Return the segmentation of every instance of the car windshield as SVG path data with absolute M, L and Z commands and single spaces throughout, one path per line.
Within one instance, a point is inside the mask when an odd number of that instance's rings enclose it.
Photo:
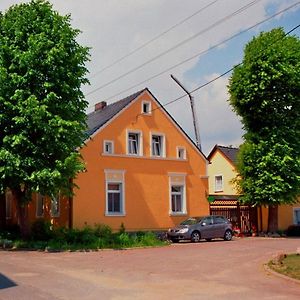
M 192 225 L 196 224 L 201 221 L 202 218 L 203 220 L 203 217 L 192 217 L 190 218 L 189 218 L 179 224 L 182 225 Z

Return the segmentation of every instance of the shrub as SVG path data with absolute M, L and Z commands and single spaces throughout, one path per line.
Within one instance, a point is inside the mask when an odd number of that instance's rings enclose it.
M 49 240 L 50 239 L 52 235 L 51 228 L 51 224 L 43 219 L 39 219 L 35 221 L 34 221 L 31 226 L 31 236 L 34 240 L 45 241 Z
M 111 237 L 112 233 L 112 229 L 107 225 L 103 224 L 95 224 L 94 231 L 95 236 L 99 237 L 100 238 L 107 238 Z
M 287 236 L 300 236 L 300 225 L 292 225 L 288 227 L 287 232 Z
M 119 234 L 121 234 L 125 233 L 126 229 L 124 223 L 122 222 L 119 229 Z
M 152 232 L 147 232 L 142 236 L 141 237 L 140 241 L 143 246 L 148 246 L 157 245 L 158 243 L 158 241 L 154 233 Z
M 124 233 L 119 234 L 118 239 L 119 245 L 122 247 L 128 247 L 132 245 L 133 243 L 133 241 L 128 234 L 124 232 Z

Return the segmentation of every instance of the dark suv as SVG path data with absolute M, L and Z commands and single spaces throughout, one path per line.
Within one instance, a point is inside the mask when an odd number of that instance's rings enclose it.
M 232 238 L 232 225 L 230 221 L 223 216 L 215 215 L 213 216 L 195 217 L 191 217 L 184 221 L 179 225 L 173 228 L 169 229 L 167 234 L 169 239 L 174 242 L 177 242 L 181 240 L 190 240 L 193 242 L 198 242 L 202 239 L 209 241 L 214 238 L 222 238 L 227 241 L 230 241 Z

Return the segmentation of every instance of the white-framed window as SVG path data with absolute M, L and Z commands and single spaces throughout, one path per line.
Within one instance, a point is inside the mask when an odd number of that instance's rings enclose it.
M 186 204 L 186 185 L 185 181 L 186 175 L 184 174 L 177 174 L 171 173 L 169 174 L 170 196 L 170 215 L 180 215 L 185 214 L 187 213 Z
M 44 215 L 45 196 L 41 195 L 42 194 L 37 194 L 36 201 L 36 217 L 43 217 Z
M 108 216 L 124 216 L 125 214 L 125 190 L 124 173 L 126 173 L 122 170 L 105 170 L 106 186 L 106 206 L 105 215 Z
M 58 194 L 54 196 L 54 194 L 51 198 L 51 217 L 59 217 L 60 213 L 60 197 L 59 192 Z
M 5 194 L 6 208 L 6 219 L 8 219 L 12 218 L 12 200 L 13 198 L 11 190 L 7 190 Z
M 182 160 L 186 159 L 186 149 L 183 147 L 177 147 L 177 159 L 181 159 Z
M 295 225 L 300 225 L 300 207 L 295 207 L 297 208 L 293 208 L 293 217 L 294 221 L 293 219 Z
M 122 209 L 122 183 L 108 182 L 107 185 L 107 210 L 108 214 L 121 214 L 123 210 Z
M 215 192 L 219 192 L 223 191 L 223 176 L 221 175 L 215 175 Z
M 165 157 L 165 136 L 162 134 L 151 134 L 151 156 L 156 157 Z
M 173 213 L 183 212 L 183 191 L 184 187 L 181 185 L 171 185 L 171 209 Z
M 114 152 L 114 142 L 110 140 L 104 140 L 103 143 L 103 152 L 106 154 L 113 154 Z
M 142 114 L 147 115 L 151 115 L 151 102 L 149 101 L 142 101 L 142 105 L 141 110 Z
M 127 134 L 127 154 L 130 155 L 142 156 L 143 155 L 142 139 L 142 135 L 140 131 L 128 131 Z

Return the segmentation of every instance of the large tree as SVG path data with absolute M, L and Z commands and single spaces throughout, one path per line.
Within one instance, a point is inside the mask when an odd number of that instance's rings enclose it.
M 82 143 L 84 138 L 85 122 L 85 110 L 87 105 L 80 87 L 88 82 L 86 78 L 87 71 L 85 64 L 89 57 L 89 49 L 78 44 L 77 38 L 80 31 L 72 28 L 69 15 L 61 16 L 54 10 L 49 2 L 40 0 L 33 0 L 28 3 L 13 6 L 0 16 L 0 175 L 0 193 L 4 193 L 7 188 L 11 189 L 17 201 L 18 221 L 24 235 L 28 229 L 24 204 L 31 199 L 31 194 L 35 191 L 47 195 L 53 195 L 60 191 L 66 192 L 71 190 L 71 180 L 83 166 L 76 150 Z
M 234 69 L 229 85 L 230 103 L 235 111 L 241 118 L 245 130 L 244 143 L 240 150 L 238 168 L 239 176 L 236 181 L 242 193 L 241 200 L 254 205 L 265 205 L 269 207 L 269 223 L 268 230 L 272 232 L 276 231 L 278 226 L 277 216 L 278 212 L 278 205 L 295 203 L 300 191 L 300 41 L 298 37 L 286 35 L 283 29 L 279 28 L 261 34 L 251 40 L 245 47 L 243 62 Z

